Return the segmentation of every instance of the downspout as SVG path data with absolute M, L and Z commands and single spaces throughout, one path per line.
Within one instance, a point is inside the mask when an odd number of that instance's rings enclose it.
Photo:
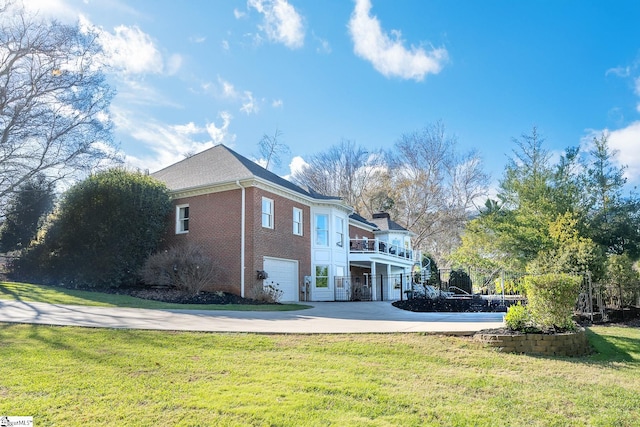
M 237 179 L 236 183 L 241 189 L 241 253 L 241 275 L 240 279 L 241 291 L 241 297 L 244 298 L 245 296 L 245 197 L 245 188 L 240 183 Z

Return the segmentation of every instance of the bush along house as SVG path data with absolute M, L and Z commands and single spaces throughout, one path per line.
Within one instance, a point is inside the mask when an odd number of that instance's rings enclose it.
M 400 299 L 403 290 L 410 289 L 410 273 L 420 257 L 411 247 L 412 233 L 391 220 L 388 214 L 381 213 L 368 220 L 357 214 L 339 198 L 319 194 L 309 189 L 304 189 L 269 171 L 223 145 L 218 145 L 151 174 L 170 189 L 174 205 L 174 211 L 166 241 L 169 246 L 196 244 L 217 262 L 221 270 L 218 283 L 212 284 L 212 288 L 231 292 L 249 298 L 266 285 L 280 288 L 282 301 L 391 300 Z

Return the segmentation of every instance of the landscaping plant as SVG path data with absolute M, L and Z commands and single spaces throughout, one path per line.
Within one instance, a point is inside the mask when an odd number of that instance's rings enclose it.
M 541 275 L 529 275 L 524 277 L 524 282 L 528 303 L 527 309 L 535 325 L 542 329 L 552 329 L 557 328 L 574 330 L 574 323 L 572 319 L 574 309 L 582 280 L 581 276 L 554 273 Z
M 65 194 L 49 225 L 43 242 L 24 254 L 22 258 L 12 265 L 14 276 L 22 280 L 31 279 L 36 282 L 62 283 L 74 287 L 113 287 L 137 283 L 137 272 L 149 255 L 156 249 L 165 233 L 171 206 L 168 190 L 165 185 L 147 175 L 137 172 L 129 172 L 123 169 L 112 169 L 92 176 L 70 188 Z
M 190 294 L 197 294 L 213 284 L 220 271 L 213 259 L 205 254 L 199 245 L 191 243 L 172 247 L 164 251 L 156 253 L 148 258 L 141 270 L 142 281 L 149 285 L 155 285 L 171 287 Z

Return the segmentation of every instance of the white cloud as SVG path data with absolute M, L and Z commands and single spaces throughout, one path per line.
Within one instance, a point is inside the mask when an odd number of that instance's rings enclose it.
M 294 157 L 293 157 L 289 165 L 290 172 L 290 176 L 292 176 L 296 174 L 297 173 L 302 171 L 304 167 L 308 166 L 308 163 L 300 156 L 296 156 Z
M 230 50 L 230 45 L 228 41 L 227 40 L 223 40 L 221 43 L 221 46 L 223 50 L 228 51 Z
M 268 163 L 266 159 L 261 158 L 259 159 L 254 159 L 253 161 L 260 166 L 266 169 Z
M 246 15 L 246 13 L 235 8 L 234 8 L 233 12 L 236 19 L 240 19 L 245 17 Z
M 214 145 L 214 142 L 206 137 L 206 129 L 197 127 L 193 122 L 185 125 L 167 125 L 145 115 L 137 114 L 133 111 L 117 108 L 112 108 L 113 118 L 117 131 L 125 134 L 137 141 L 144 148 L 140 151 L 146 154 L 142 156 L 128 153 L 123 155 L 128 166 L 155 171 L 174 163 L 184 158 L 187 154 L 199 152 Z M 201 142 L 192 139 L 199 135 L 205 136 Z
M 201 133 L 206 130 L 205 129 L 197 127 L 194 123 L 195 122 L 190 122 L 185 125 L 176 125 L 172 126 L 173 129 L 180 134 L 185 135 L 192 135 Z
M 444 64 L 448 59 L 448 52 L 443 48 L 433 49 L 428 52 L 421 47 L 412 46 L 408 50 L 403 44 L 400 31 L 395 30 L 391 31 L 391 36 L 383 32 L 379 20 L 374 16 L 370 16 L 371 0 L 356 0 L 356 4 L 348 25 L 354 44 L 354 52 L 359 56 L 371 62 L 375 69 L 387 77 L 395 76 L 405 79 L 423 80 L 426 74 L 436 74 L 440 72 Z
M 238 93 L 237 93 L 233 84 L 227 81 L 220 77 L 218 77 L 218 83 L 220 84 L 222 91 L 222 96 L 225 98 L 233 99 L 237 99 L 238 97 Z
M 619 77 L 629 77 L 631 73 L 631 69 L 628 65 L 627 67 L 617 67 L 609 69 L 605 72 L 605 76 L 612 74 Z
M 44 16 L 57 18 L 65 22 L 71 22 L 77 19 L 78 15 L 77 11 L 70 6 L 63 0 L 30 0 L 24 2 L 24 6 L 28 11 L 37 13 Z M 23 4 L 20 1 L 18 5 Z
M 242 106 L 240 110 L 248 115 L 254 113 L 256 113 L 260 110 L 253 96 L 252 92 L 246 90 L 244 93 Z
M 209 123 L 206 125 L 206 129 L 214 144 L 220 144 L 224 142 L 231 142 L 235 141 L 235 135 L 229 132 L 229 127 L 232 118 L 231 114 L 225 111 L 219 112 L 219 116 L 222 120 L 222 125 L 218 128 L 215 123 Z
M 118 104 L 122 103 L 132 105 L 130 104 L 149 106 L 163 106 L 175 108 L 182 108 L 184 107 L 160 92 L 156 88 L 151 86 L 144 81 L 135 79 L 130 76 L 124 76 L 119 80 L 118 93 L 113 103 Z
M 254 97 L 253 93 L 247 90 L 239 92 L 232 83 L 227 81 L 221 77 L 218 77 L 218 86 L 219 92 L 215 95 L 229 100 L 241 103 L 240 111 L 247 114 L 257 113 L 259 109 L 258 101 Z M 212 85 L 208 83 L 202 86 L 205 91 L 209 91 Z
M 279 108 L 283 107 L 283 103 L 282 99 L 276 99 L 272 101 L 272 107 L 275 108 Z
M 248 0 L 248 6 L 254 9 L 264 16 L 263 24 L 260 28 L 264 31 L 270 41 L 283 44 L 291 49 L 301 48 L 304 44 L 305 32 L 302 16 L 285 0 Z
M 120 72 L 124 74 L 142 74 L 147 73 L 158 74 L 163 72 L 163 58 L 150 36 L 136 26 L 130 27 L 122 25 L 115 28 L 113 34 L 99 27 L 95 26 L 84 17 L 80 15 L 80 24 L 83 28 L 92 30 L 98 35 L 98 39 L 104 50 L 104 62 Z M 172 67 L 175 68 L 175 60 L 174 58 Z
M 640 121 L 637 121 L 624 128 L 612 131 L 608 131 L 609 137 L 608 141 L 611 149 L 618 150 L 618 154 L 617 158 L 619 163 L 628 166 L 624 174 L 630 183 L 640 183 Z
M 330 43 L 325 39 L 323 39 L 314 35 L 314 40 L 318 43 L 318 47 L 316 48 L 316 52 L 318 53 L 325 54 L 329 54 L 333 51 L 332 50 Z

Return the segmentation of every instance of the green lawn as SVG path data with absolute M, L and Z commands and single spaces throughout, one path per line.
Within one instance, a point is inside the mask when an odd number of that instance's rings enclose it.
M 211 310 L 256 311 L 288 311 L 305 309 L 310 307 L 299 304 L 290 304 L 242 305 L 238 304 L 218 305 L 173 304 L 141 299 L 125 295 L 119 295 L 96 292 L 75 290 L 56 287 L 14 282 L 0 282 L 0 299 L 20 300 L 31 302 L 43 302 L 57 304 L 79 305 L 92 306 L 126 307 L 156 309 L 178 309 Z
M 425 426 L 640 426 L 640 328 L 594 327 L 588 332 L 599 353 L 583 358 L 548 358 L 498 353 L 468 339 L 415 334 L 307 335 L 271 335 L 164 332 L 0 324 L 0 415 L 32 415 L 37 426 L 159 426 Z

